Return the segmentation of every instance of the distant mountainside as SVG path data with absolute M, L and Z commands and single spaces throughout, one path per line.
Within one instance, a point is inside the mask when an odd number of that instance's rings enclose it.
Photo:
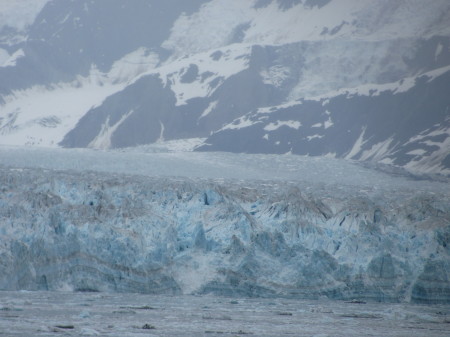
M 419 172 L 450 174 L 450 2 L 446 0 L 378 0 L 197 0 L 183 1 L 69 0 L 31 1 L 21 0 L 14 5 L 0 5 L 0 30 L 0 144 L 105 148 L 128 147 L 176 139 L 201 138 L 202 144 L 195 150 L 258 153 L 288 153 L 319 156 L 331 156 L 393 164 Z

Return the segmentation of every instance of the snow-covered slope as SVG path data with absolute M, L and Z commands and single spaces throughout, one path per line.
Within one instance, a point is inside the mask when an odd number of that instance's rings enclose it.
M 105 98 L 124 89 L 128 81 L 145 70 L 152 69 L 159 61 L 158 56 L 145 49 L 139 49 L 134 52 L 126 55 L 112 65 L 111 70 L 106 73 L 99 71 L 96 67 L 92 67 L 87 76 L 77 76 L 75 80 L 70 82 L 61 82 L 49 85 L 36 85 L 26 89 L 15 90 L 10 94 L 4 96 L 0 129 L 1 144 L 6 145 L 15 145 L 19 144 L 55 147 L 83 116 L 91 109 L 102 104 Z
M 88 150 L 37 150 L 1 147 L 0 190 L 0 290 L 61 290 L 201 294 L 302 298 L 363 299 L 388 302 L 407 301 L 423 303 L 449 303 L 450 238 L 450 199 L 448 181 L 435 182 L 379 172 L 339 159 L 268 156 L 231 154 L 181 153 L 105 152 Z M 198 178 L 192 178 L 191 170 L 196 172 Z
M 50 0 L 24 0 L 4 1 L 4 0 L 0 2 L 0 30 L 7 28 L 5 27 L 13 28 L 19 31 L 25 31 L 34 21 L 36 17 L 45 5 Z
M 164 140 L 211 137 L 201 149 L 225 149 L 240 152 L 286 153 L 290 147 L 268 145 L 265 133 L 254 137 L 240 135 L 234 139 L 248 139 L 247 143 L 220 136 L 224 130 L 258 111 L 285 106 L 298 106 L 300 101 L 310 101 L 319 97 L 339 97 L 352 106 L 352 117 L 347 119 L 348 129 L 355 130 L 349 138 L 335 137 L 330 126 L 327 138 L 303 122 L 304 109 L 291 109 L 288 128 L 271 122 L 286 143 L 296 143 L 298 138 L 311 140 L 302 144 L 300 153 L 319 155 L 335 154 L 339 156 L 386 161 L 386 151 L 381 155 L 355 155 L 358 136 L 366 129 L 365 151 L 395 143 L 395 150 L 389 153 L 390 162 L 420 170 L 446 174 L 450 166 L 448 156 L 448 98 L 441 78 L 430 81 L 430 85 L 413 86 L 415 79 L 434 71 L 445 72 L 450 63 L 450 3 L 446 0 L 421 1 L 417 0 L 381 1 L 359 0 L 266 0 L 124 1 L 53 0 L 36 2 L 24 11 L 23 22 L 13 27 L 6 20 L 0 32 L 0 144 L 108 148 L 142 145 Z M 394 87 L 401 86 L 399 90 L 355 103 L 354 95 L 339 95 L 344 89 L 350 93 Z M 424 152 L 423 144 L 406 141 L 435 130 L 444 130 Z M 0 16 L 14 18 L 26 2 L 0 7 Z M 414 120 L 409 113 L 412 97 L 421 97 L 414 114 L 421 117 Z M 346 114 L 346 103 L 334 106 L 332 114 Z M 386 120 L 387 110 L 393 122 L 388 128 L 378 129 Z M 315 146 L 316 139 L 322 139 L 323 147 Z M 250 128 L 242 128 L 240 132 L 246 133 Z M 414 156 L 421 151 L 421 160 Z M 332 149 L 337 142 L 340 149 Z
M 15 1 L 2 0 L 0 3 L 0 45 L 5 44 L 11 46 L 26 40 L 29 28 L 33 23 L 41 10 L 50 0 L 13 0 Z M 0 48 L 0 52 L 2 51 L 6 52 L 6 50 Z M 1 60 L 0 62 L 0 68 L 2 65 Z
M 374 1 L 338 0 L 316 0 L 274 1 L 268 0 L 243 2 L 235 0 L 230 1 L 212 0 L 201 7 L 199 11 L 189 16 L 183 15 L 175 23 L 169 39 L 162 44 L 165 48 L 176 50 L 178 54 L 195 53 L 220 47 L 235 42 L 264 45 L 279 45 L 303 41 L 344 40 L 367 40 L 378 41 L 421 37 L 427 38 L 437 35 L 449 36 L 450 29 L 447 23 L 450 18 L 449 5 L 445 0 L 436 0 L 425 3 L 419 0 L 401 0 L 394 2 L 388 0 Z
M 342 89 L 335 93 L 272 107 L 260 108 L 245 115 L 226 125 L 210 136 L 199 150 L 225 151 L 255 153 L 289 153 L 314 156 L 321 155 L 366 161 L 367 160 L 402 166 L 416 172 L 442 173 L 450 176 L 450 98 L 447 94 L 450 83 L 450 67 L 447 66 L 420 76 L 405 79 L 399 82 L 380 85 L 366 85 L 350 89 Z M 427 100 L 422 96 L 423 92 L 427 92 Z

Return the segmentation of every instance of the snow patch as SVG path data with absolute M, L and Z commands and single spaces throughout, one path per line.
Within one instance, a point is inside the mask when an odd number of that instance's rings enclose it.
M 443 46 L 442 43 L 439 43 L 436 49 L 435 54 L 435 59 L 436 61 L 438 57 L 439 57 L 443 50 Z
M 408 155 L 411 155 L 420 156 L 424 155 L 427 151 L 423 149 L 417 149 L 407 152 Z
M 370 149 L 363 151 L 361 155 L 360 160 L 364 161 L 366 160 L 379 161 L 388 156 L 392 153 L 392 147 L 393 137 L 390 137 L 390 138 L 373 145 Z
M 92 67 L 90 74 L 86 77 L 78 77 L 75 81 L 68 83 L 60 83 L 49 86 L 34 86 L 27 89 L 14 91 L 10 95 L 3 97 L 5 103 L 0 106 L 0 143 L 7 145 L 29 145 L 49 147 L 55 147 L 76 124 L 83 115 L 92 108 L 101 104 L 105 98 L 125 88 L 125 83 L 113 83 L 108 75 L 98 71 L 96 67 Z
M 160 126 L 160 135 L 157 141 L 158 142 L 164 142 L 164 133 L 165 129 L 164 124 L 160 121 L 159 120 Z
M 72 13 L 68 13 L 59 23 L 61 25 L 65 23 L 70 17 Z
M 286 79 L 289 77 L 290 73 L 290 69 L 287 67 L 279 65 L 275 65 L 266 70 L 262 71 L 260 74 L 263 80 L 263 83 L 266 84 L 272 85 L 276 87 L 281 87 Z
M 342 95 L 346 95 L 347 97 L 358 96 L 379 96 L 382 92 L 390 91 L 395 94 L 407 92 L 415 86 L 417 80 L 425 77 L 429 82 L 450 71 L 450 66 L 447 66 L 429 71 L 413 77 L 407 77 L 399 81 L 390 83 L 378 84 L 373 83 L 365 84 L 350 88 L 342 88 L 337 90 L 333 90 L 321 95 L 311 96 L 306 97 L 308 100 L 321 101 L 325 106 L 329 101 L 329 99 Z
M 42 9 L 50 0 L 2 0 L 0 3 L 0 31 L 6 26 L 14 29 L 18 31 L 24 31 L 28 26 L 32 24 L 39 13 Z
M 334 124 L 330 116 L 327 121 L 326 119 L 326 121 L 323 124 L 324 128 L 327 129 L 333 126 Z
M 96 138 L 89 143 L 87 147 L 95 149 L 109 149 L 111 146 L 111 137 L 117 129 L 134 111 L 130 110 L 127 114 L 123 115 L 119 121 L 113 125 L 110 125 L 110 119 L 109 115 L 105 122 L 102 126 L 100 133 L 96 137 Z
M 6 55 L 3 52 L 3 56 L 5 56 L 7 55 L 9 56 L 2 61 L 2 50 L 4 49 L 0 49 L 0 67 L 13 67 L 15 66 L 18 59 L 25 56 L 23 49 L 20 49 L 15 52 L 14 52 L 10 57 L 6 51 Z
M 119 60 L 114 62 L 107 76 L 115 82 L 125 82 L 130 80 L 141 74 L 149 71 L 156 68 L 160 61 L 158 54 L 152 52 L 148 49 L 142 47 L 126 55 Z
M 361 152 L 362 148 L 362 147 L 366 142 L 364 139 L 365 132 L 367 127 L 364 127 L 361 132 L 361 133 L 356 141 L 353 146 L 349 153 L 343 158 L 348 159 L 353 159 L 357 154 Z
M 225 130 L 235 130 L 244 128 L 252 126 L 258 123 L 261 123 L 261 121 L 254 121 L 250 120 L 247 116 L 243 116 L 226 125 L 221 129 L 216 132 L 219 132 Z
M 278 1 L 272 1 L 266 6 L 255 8 L 255 1 L 227 0 L 212 0 L 202 6 L 196 13 L 180 16 L 172 27 L 171 34 L 162 46 L 180 55 L 196 53 L 225 46 L 235 41 L 235 33 L 239 30 L 241 42 L 250 44 L 277 45 L 302 41 L 317 41 L 343 39 L 372 41 L 389 40 L 421 36 L 446 35 L 450 33 L 447 17 L 441 13 L 450 8 L 447 0 L 436 0 L 430 3 L 416 0 L 408 1 L 408 5 L 387 4 L 386 1 L 352 0 L 331 1 L 321 8 L 299 2 L 288 9 L 282 8 Z M 440 20 L 437 25 L 436 18 Z
M 215 102 L 211 102 L 208 106 L 203 112 L 201 116 L 198 118 L 200 119 L 207 116 L 208 115 L 217 107 L 218 101 L 213 101 Z
M 281 10 L 277 2 L 273 1 L 269 6 L 258 9 L 255 14 L 250 27 L 246 32 L 244 41 L 249 43 L 262 44 L 281 44 L 294 42 L 302 40 L 322 40 L 331 36 L 320 34 L 326 29 L 331 30 L 335 27 L 339 26 L 344 22 L 352 22 L 354 12 L 365 7 L 362 1 L 342 0 L 337 2 L 333 1 L 321 8 L 305 6 L 301 4 L 294 6 L 288 10 Z M 339 33 L 334 36 L 343 34 L 348 30 L 345 26 Z
M 423 173 L 433 173 L 438 172 L 444 175 L 450 175 L 450 169 L 442 165 L 443 160 L 447 158 L 450 154 L 450 128 L 438 130 L 443 132 L 439 134 L 444 134 L 449 135 L 440 143 L 436 143 L 425 140 L 423 141 L 419 141 L 419 144 L 430 145 L 434 145 L 438 146 L 438 150 L 434 150 L 431 154 L 427 156 L 423 156 L 423 154 L 418 151 L 409 154 L 418 156 L 412 160 L 405 165 L 405 168 L 412 172 Z M 423 135 L 423 137 L 431 136 L 430 135 Z
M 437 125 L 435 130 L 433 128 L 425 130 L 418 135 L 411 138 L 405 145 L 412 144 L 418 146 L 419 148 L 409 152 L 407 154 L 415 156 L 415 157 L 405 165 L 405 168 L 412 172 L 429 173 L 433 173 L 438 172 L 444 175 L 450 175 L 450 169 L 441 164 L 450 154 L 450 128 L 446 125 Z M 420 147 L 429 147 L 431 146 L 438 149 L 434 149 L 430 155 L 424 155 L 428 152 Z M 431 139 L 437 136 L 445 136 L 444 140 L 440 142 L 431 141 Z M 446 122 L 450 122 L 450 116 L 446 121 Z
M 179 17 L 172 28 L 170 37 L 162 45 L 162 47 L 174 51 L 177 56 L 188 54 L 197 53 L 222 47 L 227 45 L 232 41 L 233 33 L 235 28 L 251 19 L 253 10 L 252 7 L 252 1 L 239 1 L 233 0 L 229 1 L 219 0 L 213 0 L 201 6 L 200 10 L 190 16 L 184 15 Z
M 178 59 L 172 58 L 163 65 L 142 75 L 156 74 L 160 76 L 164 86 L 169 85 L 177 100 L 176 105 L 178 106 L 186 104 L 188 100 L 197 97 L 209 97 L 227 78 L 248 68 L 251 50 L 251 46 L 236 44 L 223 49 L 215 50 L 205 53 L 201 53 Z M 198 68 L 198 73 L 193 81 L 185 82 L 182 77 L 186 70 L 192 66 Z M 221 56 L 219 58 L 210 57 L 216 53 Z
M 135 152 L 146 153 L 158 153 L 175 152 L 179 153 L 186 152 L 191 152 L 195 150 L 199 146 L 203 145 L 206 138 L 190 138 L 186 139 L 178 139 L 165 141 L 161 141 L 151 144 L 136 146 L 131 148 L 116 150 L 115 151 Z
M 286 127 L 292 128 L 297 130 L 303 125 L 298 121 L 288 120 L 290 121 L 278 121 L 271 123 L 267 124 L 264 128 L 264 130 L 269 131 L 273 131 L 278 129 L 283 126 L 288 126 Z
M 314 139 L 320 139 L 324 137 L 324 135 L 321 135 L 317 134 L 312 136 L 308 136 L 305 138 L 309 141 L 313 140 Z
M 296 106 L 300 105 L 303 103 L 300 101 L 290 101 L 279 105 L 271 106 L 266 107 L 258 108 L 256 112 L 258 114 L 270 114 L 270 113 L 278 110 L 285 109 Z
M 436 125 L 437 129 L 427 129 L 423 131 L 419 134 L 413 137 L 407 142 L 406 141 L 405 145 L 417 142 L 420 143 L 424 143 L 424 139 L 437 136 L 446 135 L 450 138 L 450 128 L 444 126 Z M 450 122 L 450 115 L 446 120 L 446 122 Z
M 442 67 L 431 71 L 424 74 L 421 76 L 425 76 L 428 77 L 428 82 L 430 82 L 435 79 L 441 76 L 450 71 L 450 65 L 448 66 Z

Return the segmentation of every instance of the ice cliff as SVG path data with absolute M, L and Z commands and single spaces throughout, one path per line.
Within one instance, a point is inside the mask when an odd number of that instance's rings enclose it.
M 305 298 L 359 299 L 381 301 L 407 301 L 423 303 L 450 303 L 450 195 L 443 193 L 402 189 L 386 193 L 378 188 L 281 181 L 252 181 L 148 177 L 137 175 L 0 167 L 0 289 L 99 291 L 177 294 L 214 294 L 218 295 Z

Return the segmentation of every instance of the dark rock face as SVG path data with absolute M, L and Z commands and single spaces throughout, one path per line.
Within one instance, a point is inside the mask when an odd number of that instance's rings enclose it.
M 434 79 L 424 76 L 416 79 L 414 86 L 406 92 L 396 93 L 388 90 L 370 96 L 345 94 L 330 98 L 313 101 L 305 100 L 288 107 L 275 107 L 269 110 L 252 112 L 210 136 L 198 150 L 203 151 L 226 151 L 237 152 L 241 150 L 250 153 L 290 153 L 315 156 L 330 154 L 337 157 L 344 157 L 359 160 L 385 161 L 399 166 L 426 167 L 433 156 L 433 163 L 446 171 L 448 151 L 443 144 L 450 138 L 446 130 L 449 126 L 448 110 L 450 99 L 444 92 L 444 88 L 450 85 L 450 74 L 446 73 Z M 423 92 L 427 93 L 429 99 L 424 99 Z M 438 121 L 445 121 L 444 125 Z
M 411 198 L 407 192 L 394 195 L 362 192 L 356 189 L 345 193 L 338 188 L 319 186 L 303 190 L 294 183 L 273 182 L 223 183 L 177 179 L 162 179 L 94 173 L 83 174 L 36 170 L 14 171 L 2 168 L 0 202 L 1 239 L 0 290 L 55 290 L 132 292 L 176 294 L 183 293 L 210 293 L 229 296 L 254 296 L 267 297 L 355 299 L 387 302 L 450 303 L 448 239 L 450 210 L 448 196 L 427 193 Z

